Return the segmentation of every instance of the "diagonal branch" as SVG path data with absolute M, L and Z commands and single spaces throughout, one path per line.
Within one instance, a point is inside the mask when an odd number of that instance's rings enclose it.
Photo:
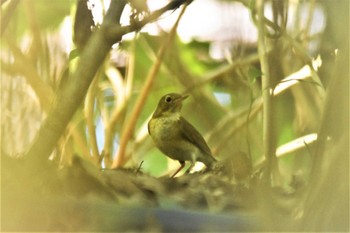
M 56 143 L 64 131 L 67 125 L 78 107 L 82 102 L 93 79 L 98 69 L 105 59 L 113 44 L 121 40 L 122 34 L 117 37 L 111 38 L 107 36 L 106 32 L 109 26 L 110 25 L 118 23 L 125 5 L 126 1 L 119 0 L 121 1 L 112 1 L 101 28 L 94 33 L 88 43 L 87 47 L 82 54 L 77 68 L 70 78 L 69 84 L 58 93 L 54 102 L 52 108 L 37 135 L 31 147 L 25 157 L 29 159 L 34 159 L 33 164 L 42 164 L 53 150 Z

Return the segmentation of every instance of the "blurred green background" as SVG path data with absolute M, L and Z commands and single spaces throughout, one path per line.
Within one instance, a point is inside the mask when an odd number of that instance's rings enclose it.
M 259 24 L 259 1 L 231 0 L 196 0 L 189 5 L 181 19 L 175 34 L 169 33 L 179 15 L 180 9 L 167 12 L 141 30 L 124 36 L 121 41 L 113 47 L 96 74 L 84 101 L 78 109 L 49 157 L 60 167 L 70 166 L 74 156 L 78 156 L 100 168 L 114 168 L 117 160 L 123 131 L 131 118 L 136 117 L 137 121 L 127 140 L 125 156 L 118 166 L 135 169 L 141 166 L 142 172 L 157 177 L 168 174 L 177 167 L 178 163 L 167 158 L 154 146 L 147 132 L 147 124 L 161 96 L 170 92 L 187 93 L 191 95 L 184 103 L 183 114 L 204 136 L 217 159 L 223 161 L 232 161 L 232 169 L 237 177 L 247 177 L 259 173 L 269 160 L 265 150 L 268 145 L 277 155 L 276 164 L 271 165 L 277 172 L 273 175 L 274 185 L 288 189 L 307 187 L 314 178 L 328 185 L 334 181 L 325 179 L 326 174 L 333 174 L 334 168 L 348 161 L 346 143 L 330 133 L 321 133 L 331 131 L 332 123 L 339 124 L 341 139 L 348 129 L 348 121 L 338 121 L 346 112 L 348 91 L 348 24 L 348 1 L 313 0 L 303 1 L 264 1 L 264 25 Z M 42 0 L 32 1 L 2 0 L 1 5 L 1 152 L 16 157 L 26 152 L 50 110 L 51 104 L 59 90 L 67 85 L 79 62 L 81 51 L 88 48 L 85 44 L 91 33 L 98 29 L 108 6 L 108 2 L 77 0 L 52 1 Z M 163 1 L 146 1 L 130 0 L 122 15 L 122 26 L 142 19 L 167 3 Z M 162 47 L 166 47 L 159 71 L 154 76 L 153 84 L 144 97 L 145 101 L 139 114 L 134 114 L 135 104 L 143 91 Z M 329 136 L 331 148 L 320 151 L 315 141 L 320 134 Z M 276 91 L 267 109 L 263 92 Z M 348 166 L 335 177 L 347 180 Z M 327 104 L 330 97 L 339 107 L 332 110 Z M 270 113 L 269 128 L 266 127 L 266 110 Z M 321 166 L 321 175 L 314 172 L 316 166 Z M 330 122 L 326 117 L 330 114 L 337 120 Z M 269 85 L 264 88 L 264 80 L 268 75 Z M 264 45 L 260 43 L 259 35 L 263 37 Z M 340 191 L 348 190 L 346 184 Z

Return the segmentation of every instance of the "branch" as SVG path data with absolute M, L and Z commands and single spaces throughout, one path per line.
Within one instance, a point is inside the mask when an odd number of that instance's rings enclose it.
M 270 69 L 268 59 L 267 45 L 266 36 L 264 17 L 264 12 L 265 0 L 258 0 L 257 3 L 258 19 L 257 23 L 258 29 L 258 52 L 259 54 L 262 73 L 262 86 L 263 108 L 263 139 L 264 155 L 266 159 L 267 164 L 266 177 L 268 182 L 272 181 L 271 179 L 276 167 L 276 160 L 273 135 L 273 110 L 272 112 L 273 104 L 273 99 L 272 86 L 270 74 Z
M 191 3 L 193 0 L 173 0 L 165 6 L 155 11 L 144 19 L 144 20 L 138 22 L 134 22 L 130 25 L 121 27 L 120 26 L 112 25 L 109 28 L 107 34 L 108 32 L 109 37 L 113 38 L 121 33 L 126 34 L 130 32 L 136 31 L 140 30 L 143 26 L 149 23 L 156 21 L 161 15 L 170 10 L 175 10 L 181 6 L 182 5 L 186 3 L 187 5 Z
M 31 147 L 25 156 L 25 158 L 36 160 L 32 163 L 39 165 L 46 161 L 48 156 L 53 150 L 55 145 L 78 107 L 82 102 L 93 79 L 98 69 L 105 59 L 113 44 L 121 40 L 123 34 L 120 34 L 112 38 L 108 37 L 107 30 L 108 32 L 109 25 L 118 24 L 120 18 L 125 5 L 126 1 L 119 0 L 117 1 L 112 1 L 103 23 L 100 29 L 93 34 L 88 43 L 87 47 L 82 54 L 77 68 L 70 78 L 70 83 L 58 93 L 54 102 L 52 108 L 40 129 Z

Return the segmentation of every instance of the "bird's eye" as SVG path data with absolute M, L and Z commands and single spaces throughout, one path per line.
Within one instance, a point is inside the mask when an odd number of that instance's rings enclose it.
M 166 96 L 165 100 L 168 104 L 169 103 L 172 101 L 172 97 L 170 96 Z

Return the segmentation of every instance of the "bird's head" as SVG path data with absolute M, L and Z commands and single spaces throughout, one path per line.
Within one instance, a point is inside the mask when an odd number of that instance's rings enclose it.
M 164 95 L 160 100 L 157 107 L 157 108 L 153 116 L 156 117 L 167 115 L 169 115 L 173 113 L 180 113 L 182 106 L 182 101 L 186 99 L 189 96 L 187 95 L 182 95 L 175 93 L 171 93 Z

